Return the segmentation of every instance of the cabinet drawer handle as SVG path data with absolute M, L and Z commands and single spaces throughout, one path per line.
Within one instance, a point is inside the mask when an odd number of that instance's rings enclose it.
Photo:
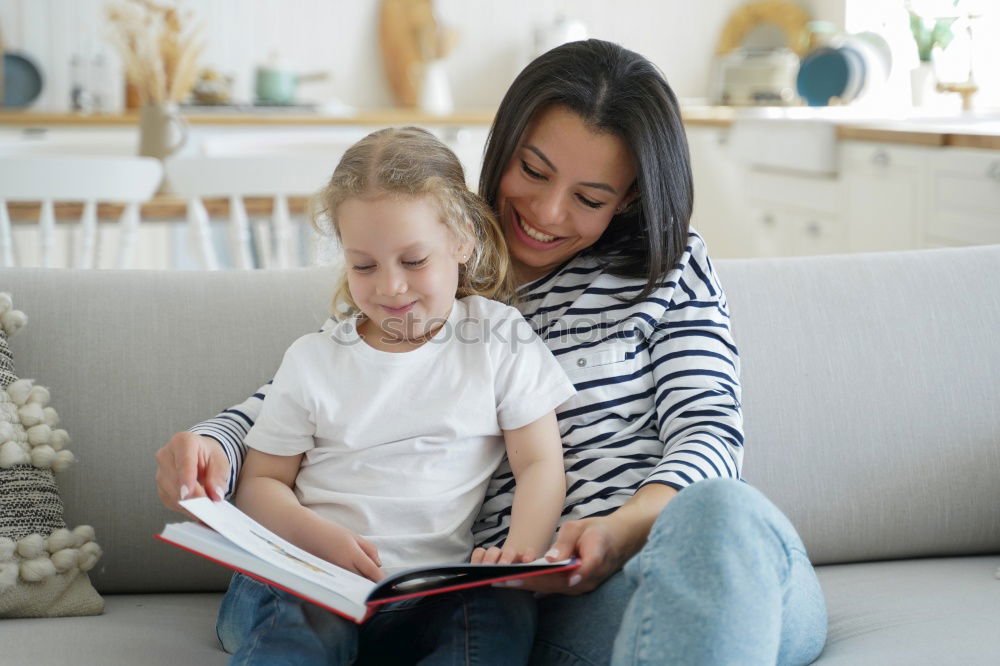
M 822 235 L 822 229 L 821 224 L 815 221 L 807 223 L 806 228 L 806 234 L 814 238 L 818 237 Z
M 775 222 L 775 219 L 773 215 L 768 213 L 762 217 L 762 221 L 765 226 L 774 226 Z
M 1000 182 L 1000 161 L 995 161 L 991 163 L 991 164 L 987 172 L 987 176 L 992 179 L 996 181 Z
M 890 163 L 890 156 L 888 152 L 883 149 L 878 149 L 874 154 L 872 158 L 872 162 L 876 165 L 882 167 L 887 167 Z

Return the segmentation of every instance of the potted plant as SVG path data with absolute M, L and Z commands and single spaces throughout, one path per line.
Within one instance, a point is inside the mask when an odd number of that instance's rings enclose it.
M 911 72 L 911 87 L 914 106 L 924 106 L 935 93 L 935 79 L 932 58 L 935 49 L 943 50 L 952 42 L 954 35 L 952 28 L 958 17 L 958 6 L 961 0 L 951 0 L 947 2 L 934 2 L 907 0 L 906 7 L 909 17 L 909 26 L 916 46 L 919 63 Z

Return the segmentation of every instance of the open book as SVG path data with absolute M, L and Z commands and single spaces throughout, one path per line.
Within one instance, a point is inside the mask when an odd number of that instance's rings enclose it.
M 206 497 L 180 501 L 181 506 L 210 527 L 193 522 L 169 524 L 155 537 L 284 590 L 358 623 L 364 622 L 382 603 L 440 593 L 502 581 L 575 569 L 580 564 L 574 559 L 554 563 L 543 559 L 523 564 L 495 565 L 460 563 L 435 565 L 406 570 L 388 577 L 377 583 L 316 557 L 276 535 L 228 502 L 214 502 Z

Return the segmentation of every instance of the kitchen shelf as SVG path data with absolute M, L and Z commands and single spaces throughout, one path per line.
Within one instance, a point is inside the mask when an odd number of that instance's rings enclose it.
M 183 117 L 192 125 L 402 125 L 410 124 L 423 125 L 488 125 L 492 123 L 494 111 L 469 110 L 441 116 L 405 109 L 366 110 L 349 116 L 336 116 L 317 113 L 281 111 L 273 112 L 262 111 L 183 113 Z M 113 114 L 45 113 L 40 112 L 0 111 L 0 125 L 41 126 L 119 126 L 138 125 L 138 115 L 134 113 Z

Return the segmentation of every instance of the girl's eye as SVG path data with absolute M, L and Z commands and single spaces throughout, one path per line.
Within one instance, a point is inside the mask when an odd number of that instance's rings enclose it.
M 369 272 L 374 269 L 374 265 L 355 265 L 351 267 L 355 272 L 364 273 Z
M 521 166 L 524 173 L 529 177 L 533 179 L 543 179 L 544 177 L 541 173 L 533 169 L 528 165 L 526 161 L 521 160 Z
M 579 201 L 588 207 L 594 209 L 598 209 L 605 205 L 604 203 L 591 200 L 581 195 L 577 195 Z
M 428 261 L 426 257 L 420 260 L 412 261 L 403 261 L 402 263 L 408 267 L 413 268 L 419 267 L 423 265 Z

